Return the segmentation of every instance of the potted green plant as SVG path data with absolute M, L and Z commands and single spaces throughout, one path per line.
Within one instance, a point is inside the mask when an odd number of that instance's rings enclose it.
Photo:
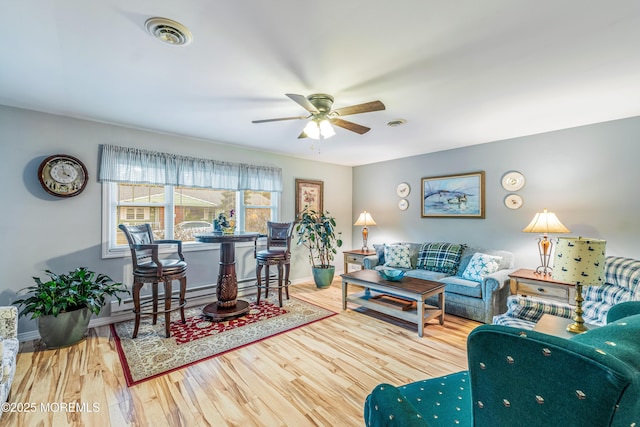
M 301 245 L 307 247 L 309 251 L 309 258 L 312 268 L 313 275 L 315 283 L 318 288 L 324 288 L 330 286 L 334 276 L 335 270 L 335 266 L 330 264 L 337 252 L 337 248 L 342 245 L 342 240 L 337 236 L 335 231 L 336 223 L 335 218 L 331 216 L 328 211 L 323 212 L 314 210 L 307 207 L 301 213 L 295 229 L 298 236 L 297 245 Z
M 121 303 L 120 292 L 129 293 L 124 284 L 114 282 L 109 276 L 91 271 L 84 267 L 79 267 L 67 274 L 58 275 L 49 270 L 44 270 L 50 280 L 43 281 L 38 277 L 33 277 L 35 284 L 18 291 L 29 295 L 13 302 L 23 307 L 19 316 L 31 315 L 31 319 L 37 319 L 39 332 L 42 339 L 48 347 L 58 347 L 70 345 L 81 340 L 86 332 L 92 314 L 99 314 L 105 302 L 107 296 L 113 296 Z

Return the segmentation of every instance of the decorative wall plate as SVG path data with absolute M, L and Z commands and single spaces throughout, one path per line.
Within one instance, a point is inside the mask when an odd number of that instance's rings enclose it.
M 521 189 L 525 183 L 525 178 L 521 173 L 514 171 L 505 174 L 503 177 L 501 182 L 504 189 L 508 191 L 517 191 Z
M 506 207 L 510 209 L 517 209 L 521 207 L 523 203 L 523 200 L 521 196 L 517 194 L 510 194 L 505 197 L 504 202 Z
M 398 185 L 396 191 L 398 196 L 401 197 L 405 197 L 409 195 L 410 191 L 410 187 L 408 183 L 404 182 Z
M 405 199 L 401 199 L 398 204 L 399 209 L 403 211 L 407 210 L 407 209 L 409 205 L 408 201 Z

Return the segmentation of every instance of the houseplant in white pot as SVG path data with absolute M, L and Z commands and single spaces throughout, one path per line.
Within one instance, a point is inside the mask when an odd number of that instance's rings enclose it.
M 50 280 L 43 281 L 38 277 L 33 277 L 35 284 L 20 290 L 26 294 L 24 298 L 17 300 L 13 303 L 22 306 L 20 316 L 31 315 L 31 319 L 37 319 L 39 332 L 42 339 L 48 347 L 58 347 L 70 345 L 81 340 L 86 332 L 92 314 L 99 314 L 106 301 L 106 296 L 113 296 L 121 303 L 120 292 L 129 293 L 124 284 L 114 282 L 109 276 L 91 271 L 84 267 L 79 267 L 67 274 L 56 274 L 49 270 L 44 270 Z
M 328 211 L 320 212 L 306 207 L 301 214 L 295 229 L 298 236 L 297 245 L 301 245 L 307 247 L 309 251 L 309 258 L 312 268 L 315 283 L 318 288 L 324 288 L 330 286 L 335 273 L 335 266 L 330 264 L 333 260 L 337 252 L 337 248 L 342 245 L 342 240 L 337 236 L 335 231 L 336 223 L 335 218 L 331 216 Z

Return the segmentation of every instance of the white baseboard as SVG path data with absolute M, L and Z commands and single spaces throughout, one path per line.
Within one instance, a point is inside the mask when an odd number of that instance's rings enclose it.
M 89 328 L 98 327 L 129 320 L 134 318 L 132 299 L 126 299 L 120 304 L 116 301 L 111 301 L 111 315 L 103 317 L 93 317 L 89 323 Z M 211 284 L 187 290 L 187 302 L 186 307 L 190 307 L 215 301 L 215 285 Z M 18 333 L 18 340 L 22 342 L 40 339 L 39 330 L 34 330 L 21 333 Z M 256 289 L 254 285 L 239 287 L 238 294 L 239 297 L 255 293 Z M 310 277 L 298 279 L 291 281 L 291 285 L 295 285 L 308 282 L 314 279 Z

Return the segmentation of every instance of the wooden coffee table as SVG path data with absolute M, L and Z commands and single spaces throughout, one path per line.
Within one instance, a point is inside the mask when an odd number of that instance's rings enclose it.
M 347 310 L 347 302 L 351 302 L 375 311 L 418 324 L 418 336 L 423 338 L 424 326 L 427 321 L 438 317 L 440 325 L 444 324 L 444 312 L 445 304 L 444 293 L 445 285 L 441 283 L 432 281 L 408 277 L 404 277 L 400 281 L 394 282 L 385 280 L 374 270 L 361 270 L 342 274 L 342 292 L 343 310 Z M 366 288 L 363 292 L 348 294 L 348 284 L 358 285 Z M 426 299 L 434 295 L 438 295 L 438 307 L 426 304 Z

